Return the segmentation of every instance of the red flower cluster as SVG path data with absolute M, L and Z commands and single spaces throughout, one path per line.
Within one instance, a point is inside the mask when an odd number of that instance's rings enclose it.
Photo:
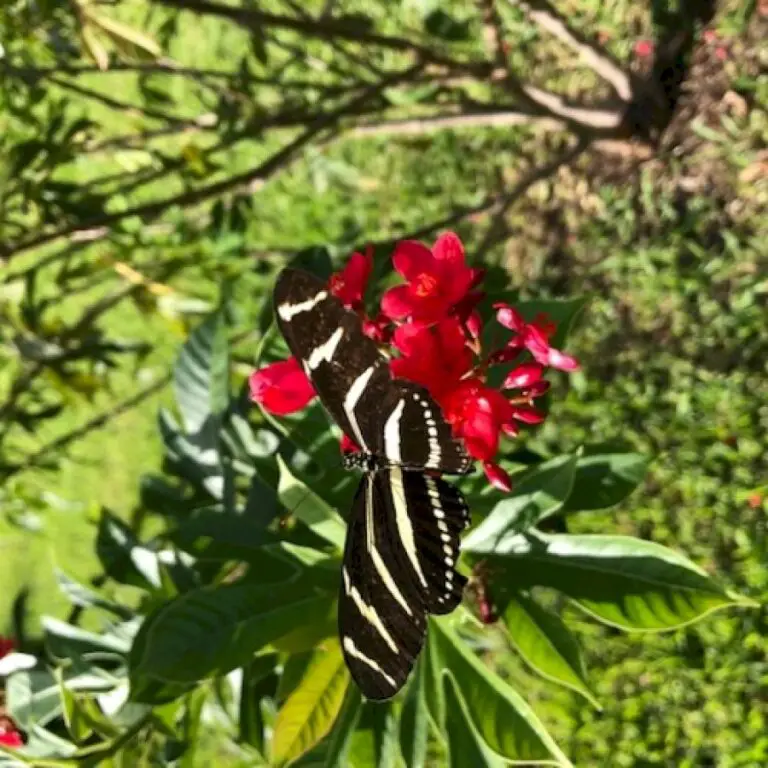
M 344 270 L 330 277 L 329 290 L 361 317 L 366 334 L 381 344 L 391 343 L 398 354 L 390 360 L 392 375 L 419 383 L 428 389 L 440 406 L 456 437 L 462 439 L 469 454 L 482 462 L 487 479 L 499 489 L 510 490 L 510 476 L 493 460 L 498 453 L 501 433 L 515 437 L 521 424 L 539 424 L 545 415 L 534 407 L 534 400 L 546 392 L 550 384 L 543 378 L 545 366 L 572 372 L 578 368 L 577 360 L 549 345 L 554 326 L 541 316 L 529 324 L 512 306 L 495 304 L 497 322 L 514 333 L 502 348 L 485 355 L 480 340 L 482 321 L 475 308 L 484 295 L 476 289 L 484 273 L 467 267 L 463 246 L 457 235 L 448 232 L 438 238 L 431 250 L 417 241 L 400 242 L 392 258 L 395 268 L 407 282 L 387 291 L 381 301 L 381 312 L 374 320 L 364 315 L 363 298 L 372 267 L 372 254 L 353 254 Z M 315 394 L 299 363 L 292 359 L 271 364 L 255 372 L 250 379 L 251 398 L 272 413 L 283 415 L 303 408 Z M 517 362 L 498 390 L 487 384 L 487 373 L 491 366 Z M 534 361 L 517 361 L 527 351 Z
M 0 745 L 11 748 L 21 747 L 24 743 L 21 735 L 16 728 L 12 720 L 0 709 Z M 6 638 L 0 636 L 0 659 L 12 652 L 15 647 L 14 639 Z

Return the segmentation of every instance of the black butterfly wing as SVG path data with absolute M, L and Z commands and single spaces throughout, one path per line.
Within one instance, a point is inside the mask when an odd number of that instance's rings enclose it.
M 382 421 L 375 433 L 378 443 L 374 452 L 387 458 L 388 463 L 414 469 L 429 469 L 444 473 L 465 474 L 471 467 L 471 460 L 467 454 L 462 443 L 453 437 L 451 427 L 446 421 L 439 406 L 425 388 L 415 383 L 400 379 L 393 379 L 380 410 Z
M 449 613 L 460 602 L 465 579 L 454 570 L 459 552 L 459 535 L 468 522 L 467 508 L 459 492 L 447 483 L 419 472 L 410 472 L 394 467 L 365 474 L 355 499 L 345 548 L 339 604 L 339 631 L 346 662 L 361 691 L 368 699 L 385 699 L 395 694 L 404 684 L 424 641 L 427 613 Z
M 275 284 L 274 301 L 277 323 L 291 352 L 302 364 L 325 408 L 346 434 L 367 452 L 373 452 L 381 405 L 392 385 L 386 358 L 380 353 L 375 343 L 364 334 L 359 317 L 346 309 L 318 278 L 305 272 L 288 268 L 282 271 Z

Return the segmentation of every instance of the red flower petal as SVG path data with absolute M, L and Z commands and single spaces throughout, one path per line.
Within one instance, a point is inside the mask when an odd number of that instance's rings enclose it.
M 521 314 L 516 309 L 506 304 L 498 303 L 493 305 L 497 312 L 496 316 L 498 322 L 503 326 L 509 329 L 517 332 L 521 332 L 526 328 L 526 324 Z
M 462 424 L 461 431 L 468 453 L 475 458 L 485 461 L 489 460 L 498 452 L 499 438 L 499 428 L 492 414 L 484 412 L 478 409 Z
M 315 395 L 315 391 L 296 358 L 291 358 L 273 363 L 253 373 L 249 379 L 250 399 L 259 404 L 267 411 L 277 415 L 286 415 L 301 409 L 307 405 Z
M 512 421 L 510 421 L 503 424 L 502 423 L 501 430 L 507 437 L 514 438 L 520 435 L 520 427 Z
M 577 360 L 573 357 L 553 348 L 550 348 L 548 358 L 548 363 L 551 367 L 568 372 L 579 370 L 580 366 Z
M 343 434 L 340 443 L 340 449 L 342 453 L 357 453 L 361 451 L 360 447 L 351 439 L 345 434 Z
M 392 331 L 390 320 L 383 313 L 379 313 L 375 318 L 364 318 L 362 323 L 364 334 L 378 343 L 383 344 L 390 342 Z
M 8 638 L 0 636 L 0 659 L 12 652 L 15 648 L 15 642 L 12 638 Z
M 455 269 L 466 268 L 464 248 L 462 243 L 458 236 L 454 233 L 449 231 L 440 235 L 435 242 L 432 249 L 432 254 L 434 259 L 450 266 Z
M 512 482 L 508 473 L 497 464 L 490 462 L 483 462 L 483 468 L 484 472 L 490 483 L 496 488 L 504 492 L 509 492 L 512 487 Z
M 381 310 L 385 315 L 393 320 L 400 320 L 413 314 L 416 304 L 407 285 L 400 285 L 386 291 L 381 300 Z
M 545 420 L 545 414 L 535 408 L 524 406 L 514 406 L 514 418 L 526 424 L 533 425 L 541 423 Z
M 353 307 L 362 304 L 364 294 L 373 266 L 373 257 L 372 250 L 368 249 L 366 255 L 356 252 L 352 254 L 343 270 L 332 275 L 329 281 L 329 287 L 332 293 L 347 307 Z
M 505 389 L 521 389 L 530 387 L 542 379 L 543 372 L 543 368 L 540 364 L 532 363 L 524 363 L 511 371 L 505 379 L 502 388 Z
M 412 240 L 406 240 L 398 243 L 392 258 L 394 267 L 408 282 L 416 281 L 422 274 L 434 275 L 436 269 L 434 256 L 427 246 L 420 242 Z
M 530 325 L 524 329 L 523 335 L 525 346 L 533 356 L 535 360 L 543 365 L 549 365 L 550 346 L 548 341 L 544 334 L 536 326 Z
M 547 392 L 551 386 L 549 381 L 545 380 L 540 380 L 530 387 L 525 389 L 522 394 L 527 397 L 534 398 L 541 396 Z

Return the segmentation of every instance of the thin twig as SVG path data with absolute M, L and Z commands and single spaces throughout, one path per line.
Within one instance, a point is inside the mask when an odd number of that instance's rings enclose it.
M 318 19 L 302 19 L 269 13 L 251 8 L 240 8 L 202 0 L 154 0 L 157 4 L 198 13 L 226 18 L 242 26 L 259 30 L 269 27 L 285 29 L 300 33 L 306 36 L 329 40 L 337 38 L 365 44 L 376 45 L 394 50 L 418 54 L 424 62 L 440 63 L 449 65 L 458 63 L 445 55 L 414 41 L 399 37 L 372 32 L 358 22 L 330 18 Z
M 569 27 L 559 13 L 545 0 L 508 0 L 511 4 L 519 6 L 533 22 L 577 52 L 584 63 L 613 86 L 616 93 L 625 102 L 630 102 L 633 97 L 633 90 L 630 78 L 605 51 L 600 49 L 597 45 L 587 40 Z
M 161 111 L 128 103 L 70 81 L 52 75 L 47 78 L 49 82 L 59 87 L 73 92 L 86 98 L 97 101 L 108 107 L 128 114 L 133 117 L 145 117 L 163 121 L 175 125 L 195 124 L 201 127 L 209 127 L 209 118 L 206 114 L 200 118 L 184 118 Z
M 601 109 L 593 107 L 572 106 L 565 103 L 564 99 L 560 96 L 531 85 L 522 85 L 522 91 L 533 103 L 552 115 L 559 117 L 577 127 L 595 130 L 610 130 L 619 128 L 624 121 L 625 111 L 613 109 Z
M 304 147 L 316 136 L 331 129 L 347 114 L 353 114 L 363 105 L 394 83 L 409 78 L 421 69 L 421 64 L 416 64 L 403 71 L 398 72 L 367 88 L 357 96 L 341 106 L 312 120 L 298 136 L 257 166 L 234 176 L 170 197 L 135 206 L 131 208 L 110 213 L 103 213 L 73 225 L 68 225 L 56 231 L 42 234 L 6 248 L 5 256 L 6 260 L 36 247 L 93 227 L 107 227 L 123 219 L 135 216 L 146 220 L 157 217 L 173 206 L 190 207 L 238 189 L 246 188 L 256 182 L 261 182 L 296 158 Z
M 1 474 L 3 481 L 21 472 L 42 464 L 48 456 L 64 449 L 87 434 L 103 426 L 116 417 L 126 412 L 161 390 L 170 382 L 172 375 L 167 374 L 143 389 L 115 405 L 101 412 L 77 428 L 51 441 L 33 453 L 27 456 L 22 463 L 6 468 Z
M 572 163 L 588 149 L 592 143 L 591 138 L 581 137 L 578 141 L 561 154 L 551 161 L 543 165 L 532 169 L 524 174 L 510 190 L 489 196 L 477 205 L 458 208 L 444 218 L 431 223 L 397 239 L 419 239 L 430 235 L 436 231 L 454 226 L 459 222 L 467 217 L 492 210 L 496 208 L 507 208 L 520 198 L 537 182 L 546 178 L 555 172 L 562 166 Z M 394 241 L 387 240 L 387 244 Z

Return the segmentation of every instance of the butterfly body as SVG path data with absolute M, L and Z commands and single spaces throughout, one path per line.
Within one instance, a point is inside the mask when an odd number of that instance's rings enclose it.
M 284 269 L 275 286 L 274 300 L 278 325 L 293 355 L 300 361 L 326 410 L 361 452 L 344 454 L 344 467 L 364 470 L 353 502 L 343 560 L 339 607 L 339 630 L 345 659 L 357 684 L 368 699 L 388 699 L 402 687 L 423 645 L 428 614 L 449 613 L 459 604 L 466 579 L 456 572 L 460 535 L 469 522 L 469 513 L 460 492 L 441 478 L 440 474 L 464 474 L 472 464 L 461 443 L 455 439 L 436 402 L 421 385 L 391 377 L 387 359 L 364 333 L 359 317 L 344 307 L 318 278 L 298 270 Z

